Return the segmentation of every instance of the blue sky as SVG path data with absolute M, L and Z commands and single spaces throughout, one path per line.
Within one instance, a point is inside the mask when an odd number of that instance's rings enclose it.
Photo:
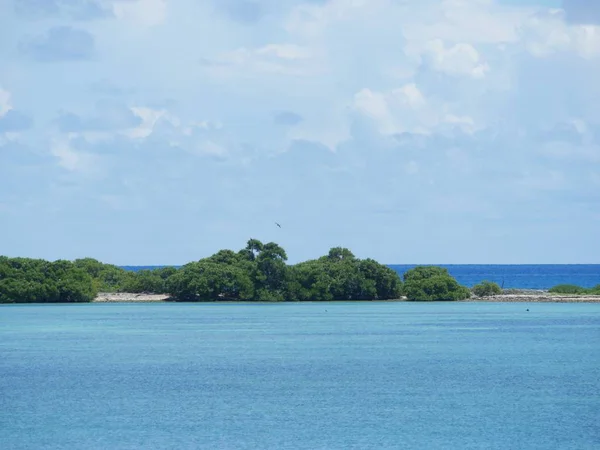
M 57 259 L 90 256 L 115 264 L 179 264 L 204 257 L 221 248 L 240 249 L 250 237 L 282 244 L 293 262 L 323 255 L 331 246 L 347 246 L 361 257 L 373 257 L 384 263 L 600 263 L 600 55 L 600 3 L 583 0 L 137 0 L 0 0 L 0 254 Z

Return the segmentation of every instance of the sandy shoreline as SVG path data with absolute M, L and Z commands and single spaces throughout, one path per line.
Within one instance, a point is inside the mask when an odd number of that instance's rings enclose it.
M 122 303 L 134 302 L 138 303 L 145 302 L 164 302 L 169 299 L 169 295 L 159 294 L 148 294 L 126 293 L 99 293 L 94 300 L 94 302 L 103 303 Z
M 588 295 L 583 295 L 579 296 L 573 295 L 553 295 L 545 292 L 531 293 L 525 293 L 503 294 L 491 297 L 473 297 L 462 302 L 544 302 L 567 303 L 600 303 L 600 296 Z M 165 302 L 169 299 L 169 295 L 159 294 L 114 293 L 99 293 L 93 302 L 102 303 L 144 303 Z M 407 301 L 404 299 L 394 300 L 397 301 Z

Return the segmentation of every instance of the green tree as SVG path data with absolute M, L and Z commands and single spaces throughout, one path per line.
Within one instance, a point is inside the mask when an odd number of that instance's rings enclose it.
M 57 297 L 54 301 L 61 302 L 89 302 L 93 300 L 97 294 L 92 277 L 84 270 L 77 267 L 70 261 L 61 260 L 53 263 L 51 278 L 57 292 Z
M 65 302 L 90 302 L 96 295 L 96 290 L 91 276 L 84 270 L 75 266 L 72 262 L 61 260 L 53 262 L 37 259 L 0 257 L 0 303 Z
M 73 261 L 74 266 L 82 269 L 88 273 L 93 279 L 97 290 L 104 292 L 113 292 L 126 291 L 127 283 L 131 283 L 132 278 L 131 273 L 117 266 L 109 264 L 105 264 L 92 258 L 83 258 Z
M 255 286 L 257 290 L 258 300 L 272 300 L 279 299 L 283 300 L 284 296 L 283 294 L 287 279 L 288 266 L 286 265 L 287 255 L 284 249 L 275 243 L 271 242 L 262 246 L 262 251 L 256 256 L 256 265 L 257 271 L 255 275 Z
M 401 297 L 402 287 L 402 281 L 395 271 L 371 259 L 361 260 L 357 258 L 347 249 L 337 247 L 331 249 L 328 254 L 315 260 L 306 261 L 291 267 L 289 271 L 289 279 L 286 296 L 291 300 L 312 301 L 345 300 L 372 300 L 395 299 Z
M 256 239 L 250 239 L 247 243 L 245 248 L 239 252 L 239 254 L 250 261 L 254 261 L 263 249 L 263 245 L 262 242 Z
M 252 283 L 247 273 L 235 266 L 219 264 L 205 261 L 199 261 L 186 264 L 170 277 L 167 282 L 167 290 L 176 300 L 183 301 L 249 300 L 253 298 L 254 290 Z
M 436 276 L 450 276 L 446 268 L 435 266 L 417 266 L 409 270 L 404 273 L 403 278 L 405 282 L 416 281 L 425 279 L 430 278 Z
M 355 260 L 355 256 L 349 249 L 341 247 L 335 247 L 330 249 L 327 258 L 331 260 L 337 261 L 344 260 Z
M 450 275 L 445 268 L 433 266 L 418 266 L 404 273 L 404 293 L 409 301 L 447 301 L 467 299 L 472 295 L 469 289 L 458 284 L 456 280 Z
M 286 291 L 286 296 L 288 300 L 310 301 L 329 301 L 334 299 L 331 288 L 333 281 L 331 276 L 325 269 L 323 262 L 315 260 L 310 260 L 295 265 L 290 268 L 290 276 Z
M 402 282 L 396 271 L 386 266 L 379 263 L 372 259 L 368 258 L 360 261 L 359 266 L 360 271 L 364 273 L 367 279 L 374 280 L 377 295 L 377 299 L 383 300 L 392 299 L 398 299 L 402 296 L 403 290 Z
M 187 264 L 179 269 L 168 267 L 133 272 L 89 258 L 78 259 L 73 262 L 63 261 L 50 262 L 42 260 L 0 257 L 0 302 L 76 302 L 92 300 L 99 289 L 106 292 L 136 292 L 169 293 L 175 300 L 184 301 L 249 300 L 270 301 L 285 301 L 371 300 L 399 298 L 402 291 L 402 281 L 395 271 L 370 259 L 360 260 L 349 249 L 334 246 L 325 256 L 294 265 L 287 265 L 287 254 L 283 248 L 274 242 L 264 244 L 256 239 L 250 239 L 241 251 L 221 250 L 209 257 Z
M 244 251 L 237 253 L 231 250 L 220 250 L 216 253 L 205 260 L 219 264 L 226 264 L 235 265 L 240 263 L 244 259 L 244 255 L 249 258 L 246 259 L 254 259 L 254 255 L 253 251 L 249 253 L 247 249 Z M 248 256 L 252 253 L 252 258 Z
M 475 285 L 472 289 L 472 291 L 476 296 L 481 297 L 486 297 L 498 295 L 502 293 L 501 287 L 496 283 L 488 281 L 484 281 L 479 284 Z
M 592 295 L 600 295 L 600 284 L 599 284 L 595 286 L 591 288 L 590 288 L 588 293 Z

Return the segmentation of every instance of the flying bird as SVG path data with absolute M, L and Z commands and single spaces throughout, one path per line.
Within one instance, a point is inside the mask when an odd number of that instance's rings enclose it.
M 281 225 L 279 223 L 275 222 L 276 225 L 280 228 L 281 228 Z

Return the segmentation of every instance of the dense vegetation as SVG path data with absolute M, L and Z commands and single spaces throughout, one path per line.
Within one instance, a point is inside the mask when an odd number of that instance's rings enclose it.
M 552 287 L 548 292 L 555 294 L 580 295 L 600 295 L 600 284 L 594 287 L 590 288 L 585 288 L 575 285 L 566 284 L 563 284 Z
M 484 281 L 472 287 L 472 291 L 475 296 L 480 297 L 488 297 L 498 295 L 502 293 L 501 287 L 496 283 L 488 281 Z
M 404 293 L 409 301 L 449 301 L 466 299 L 471 297 L 471 291 L 466 287 L 462 286 L 448 273 L 447 269 L 434 266 L 419 266 L 407 271 L 404 275 Z
M 326 256 L 288 266 L 286 251 L 274 242 L 265 244 L 252 238 L 240 251 L 222 250 L 209 257 L 187 264 L 179 268 L 167 267 L 135 272 L 89 258 L 72 261 L 59 260 L 53 262 L 37 259 L 0 257 L 0 303 L 47 302 L 88 302 L 94 299 L 98 292 L 121 292 L 165 294 L 175 301 L 320 301 L 343 300 L 378 300 L 397 299 L 404 295 L 410 301 L 425 301 L 462 300 L 474 295 L 481 297 L 501 294 L 503 290 L 495 283 L 485 281 L 469 289 L 458 284 L 445 268 L 433 266 L 419 266 L 407 271 L 402 278 L 392 269 L 373 260 L 356 258 L 350 250 L 340 247 L 332 248 Z M 555 294 L 600 295 L 600 284 L 590 289 L 572 285 L 558 285 L 548 291 Z
M 73 262 L 61 260 L 50 262 L 38 259 L 18 258 L 9 258 L 0 256 L 0 303 L 49 302 L 89 302 L 96 296 L 97 290 L 92 276 L 85 270 L 76 266 Z
M 171 267 L 133 272 L 89 258 L 52 262 L 22 258 L 0 258 L 0 302 L 6 303 L 21 302 L 80 302 L 91 301 L 98 292 L 123 292 L 168 294 L 174 301 L 208 301 L 229 300 L 252 301 L 316 301 L 339 300 L 374 300 L 397 299 L 402 295 L 402 280 L 394 270 L 371 259 L 360 259 L 355 257 L 350 250 L 343 248 L 333 248 L 324 257 L 288 266 L 286 251 L 275 243 L 265 243 L 251 238 L 244 249 L 237 252 L 230 250 L 222 250 L 211 256 L 185 265 L 178 269 Z
M 166 280 L 178 270 L 172 267 L 167 267 L 148 270 L 141 270 L 137 272 L 129 271 L 114 265 L 105 264 L 91 258 L 76 259 L 73 265 L 84 270 L 92 277 L 95 289 L 99 292 L 119 292 L 167 294 Z
M 362 260 L 355 257 L 347 248 L 332 248 L 326 256 L 294 265 L 286 265 L 287 257 L 285 250 L 275 243 L 264 243 L 251 238 L 245 248 L 237 252 L 222 250 L 211 256 L 196 262 L 189 263 L 179 269 L 167 280 L 166 289 L 174 298 L 181 301 L 220 300 L 282 301 L 372 300 L 396 299 L 402 295 L 402 281 L 395 271 L 371 259 Z

